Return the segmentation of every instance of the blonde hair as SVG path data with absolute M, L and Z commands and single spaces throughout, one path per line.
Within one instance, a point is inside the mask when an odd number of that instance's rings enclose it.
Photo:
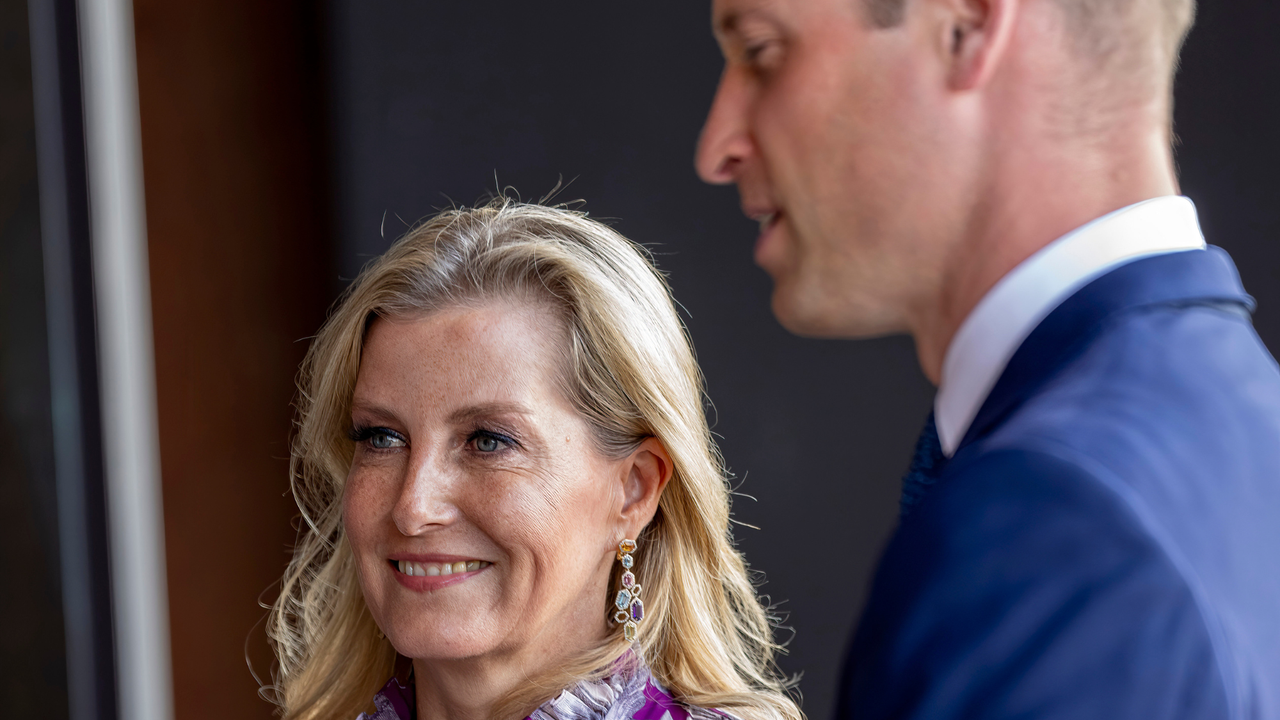
M 354 558 L 342 531 L 341 498 L 354 447 L 348 437 L 350 409 L 366 327 L 376 317 L 418 316 L 448 307 L 497 299 L 515 299 L 549 304 L 564 319 L 566 343 L 561 381 L 562 390 L 589 425 L 600 452 L 622 458 L 650 436 L 660 440 L 675 466 L 653 520 L 640 535 L 635 571 L 645 585 L 646 618 L 635 646 L 657 679 L 682 702 L 754 718 L 803 718 L 773 662 L 777 650 L 768 614 L 757 597 L 743 558 L 732 545 L 727 479 L 703 411 L 702 376 L 664 280 L 637 245 L 581 212 L 498 199 L 482 207 L 441 212 L 414 229 L 366 268 L 346 292 L 312 344 L 302 366 L 291 465 L 293 491 L 305 523 L 268 623 L 278 662 L 275 692 L 286 720 L 355 718 L 395 669 L 397 654 L 373 622 L 357 581 Z M 532 707 L 581 679 L 604 676 L 629 648 L 618 627 L 603 643 L 506 700 L 501 709 L 509 715 Z M 610 597 L 600 597 L 601 613 L 610 613 Z

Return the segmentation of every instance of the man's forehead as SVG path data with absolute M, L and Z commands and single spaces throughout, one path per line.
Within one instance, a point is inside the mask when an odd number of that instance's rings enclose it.
M 775 17 L 783 8 L 779 6 L 786 4 L 777 0 L 714 0 L 712 8 L 712 21 L 713 33 L 719 38 L 723 38 L 736 35 L 739 31 L 743 22 L 756 17 Z

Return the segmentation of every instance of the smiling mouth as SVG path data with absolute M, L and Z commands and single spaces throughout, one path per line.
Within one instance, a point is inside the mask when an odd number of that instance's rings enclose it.
M 410 577 L 427 577 L 446 576 L 484 569 L 493 563 L 485 561 L 473 560 L 448 563 L 417 563 L 419 562 L 389 560 L 388 562 L 400 573 Z

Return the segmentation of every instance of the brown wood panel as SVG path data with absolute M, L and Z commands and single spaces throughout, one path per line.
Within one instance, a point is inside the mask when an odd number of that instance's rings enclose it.
M 309 337 L 322 319 L 332 278 L 323 153 L 324 140 L 312 3 L 248 0 L 135 0 L 135 19 L 154 326 L 176 714 L 178 720 L 271 717 L 274 708 L 260 699 L 246 663 L 246 645 L 259 673 L 270 670 L 258 599 L 272 597 L 294 536 L 289 520 L 296 512 L 287 490 L 287 451 L 295 373 Z

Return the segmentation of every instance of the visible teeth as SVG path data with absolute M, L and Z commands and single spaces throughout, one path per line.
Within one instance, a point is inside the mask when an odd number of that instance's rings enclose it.
M 764 232 L 772 222 L 778 213 L 772 212 L 757 217 L 757 222 L 758 220 L 760 230 Z
M 427 563 L 419 563 L 401 560 L 396 563 L 400 572 L 411 577 L 421 577 L 426 576 L 431 577 L 476 571 L 486 568 L 493 563 L 475 560 L 439 564 Z

